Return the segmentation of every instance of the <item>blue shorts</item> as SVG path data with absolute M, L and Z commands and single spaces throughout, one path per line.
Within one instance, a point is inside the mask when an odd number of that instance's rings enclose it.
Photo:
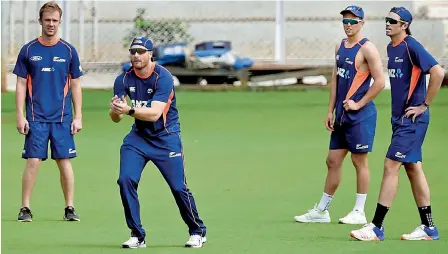
M 22 158 L 26 159 L 31 158 L 36 158 L 46 160 L 48 156 L 48 144 L 50 140 L 51 156 L 52 159 L 59 159 L 72 158 L 76 157 L 76 150 L 73 136 L 71 133 L 71 122 L 59 122 L 55 123 L 39 122 L 35 122 L 29 121 L 29 132 L 26 136 Z
M 429 123 L 416 121 L 418 122 L 413 123 L 411 118 L 402 118 L 399 123 L 393 123 L 392 128 L 393 132 L 390 145 L 387 153 L 386 157 L 392 160 L 401 162 L 406 163 L 416 163 L 422 160 L 422 147 L 425 137 L 426 133 Z
M 367 118 L 361 122 L 357 123 L 353 125 L 345 123 L 341 125 L 334 123 L 334 130 L 331 134 L 329 149 L 331 150 L 344 149 L 348 149 L 352 153 L 366 153 L 372 151 L 376 127 L 376 122 L 377 114 Z

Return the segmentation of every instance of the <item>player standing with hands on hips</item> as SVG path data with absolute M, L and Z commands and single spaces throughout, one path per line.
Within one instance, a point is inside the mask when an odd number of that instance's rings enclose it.
M 430 190 L 422 166 L 422 147 L 430 119 L 429 106 L 439 90 L 444 77 L 444 70 L 437 62 L 416 39 L 412 37 L 409 26 L 412 22 L 412 14 L 403 7 L 393 7 L 385 19 L 386 23 L 386 35 L 390 37 L 391 41 L 387 47 L 388 61 L 388 72 L 391 85 L 392 105 L 392 128 L 393 132 L 391 141 L 384 164 L 384 171 L 378 203 L 372 222 L 357 230 L 351 231 L 350 235 L 356 239 L 364 241 L 375 241 L 384 240 L 384 232 L 383 221 L 398 191 L 399 173 L 400 166 L 404 165 L 420 215 L 421 225 L 409 234 L 403 234 L 401 240 L 439 240 L 439 233 L 433 222 L 430 203 Z M 430 74 L 428 91 L 426 85 L 426 74 Z
M 131 237 L 121 245 L 125 248 L 142 248 L 146 247 L 145 237 L 146 233 L 141 224 L 139 201 L 137 191 L 142 172 L 148 161 L 152 161 L 160 171 L 170 188 L 178 207 L 182 218 L 189 229 L 190 238 L 184 246 L 188 247 L 199 248 L 206 242 L 206 228 L 199 216 L 193 196 L 187 186 L 184 164 L 184 159 L 176 101 L 173 78 L 170 72 L 161 66 L 151 61 L 153 46 L 152 41 L 145 37 L 138 37 L 133 39 L 129 50 L 132 67 L 118 76 L 115 81 L 114 88 L 114 96 L 111 100 L 109 114 L 113 122 L 119 122 L 125 114 L 136 119 L 129 134 L 125 137 L 120 150 L 120 170 L 118 182 L 127 225 L 131 231 Z M 133 105 L 128 105 L 126 99 L 128 95 Z
M 325 122 L 326 128 L 332 133 L 326 162 L 328 171 L 323 195 L 319 203 L 307 213 L 299 216 L 295 216 L 295 221 L 306 223 L 330 223 L 331 220 L 328 209 L 341 180 L 342 170 L 342 164 L 348 152 L 351 152 L 351 158 L 357 174 L 357 191 L 355 205 L 351 212 L 339 220 L 340 223 L 349 224 L 363 224 L 367 223 L 364 209 L 370 180 L 367 156 L 372 150 L 375 134 L 377 113 L 376 108 L 372 100 L 381 92 L 385 85 L 382 63 L 377 48 L 367 38 L 363 38 L 361 31 L 364 24 L 364 10 L 358 6 L 349 6 L 341 11 L 343 27 L 347 37 L 337 44 L 335 49 L 336 61 L 333 73 L 327 118 Z M 371 78 L 375 80 L 371 86 Z
M 16 94 L 16 106 L 17 126 L 18 132 L 25 136 L 25 142 L 22 157 L 27 160 L 22 180 L 22 204 L 18 217 L 18 221 L 31 223 L 33 216 L 30 209 L 30 199 L 41 162 L 47 159 L 48 142 L 50 141 L 51 153 L 51 158 L 55 160 L 60 170 L 60 179 L 66 205 L 63 219 L 70 221 L 79 221 L 80 219 L 73 206 L 74 198 L 74 175 L 70 159 L 76 157 L 76 150 L 73 136 L 82 129 L 82 92 L 79 78 L 83 75 L 77 52 L 71 44 L 59 38 L 57 34 L 62 15 L 62 10 L 54 1 L 43 4 L 39 12 L 39 23 L 42 27 L 42 35 L 23 46 L 19 54 L 13 73 L 17 75 Z M 24 115 L 24 105 L 26 101 L 26 119 Z M 72 101 L 74 106 L 74 118 L 72 111 Z

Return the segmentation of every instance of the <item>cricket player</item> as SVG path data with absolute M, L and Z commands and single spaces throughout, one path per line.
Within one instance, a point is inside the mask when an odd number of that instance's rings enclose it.
M 328 156 L 326 162 L 328 169 L 324 192 L 320 201 L 315 207 L 303 215 L 295 216 L 295 221 L 306 223 L 330 223 L 331 220 L 328 209 L 341 180 L 342 170 L 342 163 L 348 152 L 352 153 L 351 158 L 357 174 L 357 191 L 355 205 L 351 212 L 339 220 L 340 223 L 351 224 L 363 224 L 367 222 L 364 210 L 369 184 L 369 171 L 367 159 L 367 155 L 372 149 L 375 133 L 377 113 L 376 108 L 372 100 L 381 92 L 385 84 L 382 65 L 378 50 L 368 39 L 363 37 L 361 31 L 364 24 L 364 12 L 362 8 L 357 6 L 349 6 L 340 12 L 343 17 L 342 21 L 346 37 L 335 47 L 336 63 L 334 68 L 327 117 L 325 121 L 326 128 L 331 132 L 331 137 Z M 372 77 L 374 81 L 371 86 Z
M 121 245 L 125 248 L 146 248 L 145 238 L 146 234 L 141 224 L 139 200 L 137 190 L 142 172 L 148 161 L 152 161 L 160 171 L 169 186 L 177 204 L 182 218 L 189 229 L 190 238 L 185 245 L 186 247 L 201 248 L 206 241 L 206 228 L 199 216 L 194 199 L 187 185 L 184 164 L 184 157 L 180 133 L 180 127 L 174 89 L 173 77 L 170 72 L 161 66 L 151 61 L 153 46 L 152 41 L 145 37 L 138 37 L 133 39 L 129 50 L 132 66 L 116 78 L 114 86 L 114 96 L 110 102 L 110 116 L 113 122 L 119 122 L 124 114 L 136 119 L 129 134 L 125 137 L 120 150 L 120 170 L 118 182 L 127 225 L 131 231 L 131 237 Z M 128 105 L 125 97 L 129 97 L 132 103 Z
M 62 10 L 54 1 L 43 4 L 39 12 L 39 22 L 42 27 L 42 35 L 23 46 L 19 53 L 13 73 L 17 75 L 16 94 L 16 107 L 17 129 L 20 134 L 25 135 L 25 142 L 22 157 L 27 160 L 22 180 L 22 204 L 18 217 L 18 221 L 25 222 L 31 222 L 33 217 L 30 208 L 30 199 L 36 179 L 38 169 L 42 161 L 47 159 L 48 144 L 50 141 L 51 158 L 56 161 L 60 171 L 60 178 L 66 206 L 63 218 L 68 221 L 79 221 L 80 217 L 76 214 L 73 206 L 74 198 L 74 175 L 70 159 L 76 157 L 76 150 L 73 136 L 82 129 L 82 93 L 79 78 L 83 75 L 77 52 L 71 44 L 59 38 L 57 34 L 62 15 Z M 24 114 L 24 106 L 26 102 L 26 118 Z M 72 111 L 72 101 L 74 106 L 74 117 Z
M 412 20 L 412 14 L 403 7 L 393 7 L 385 19 L 386 23 L 386 35 L 390 37 L 391 41 L 387 47 L 388 61 L 388 72 L 391 85 L 392 105 L 392 136 L 391 141 L 384 164 L 384 173 L 378 202 L 374 217 L 371 223 L 358 230 L 351 231 L 350 235 L 354 238 L 363 241 L 384 240 L 384 232 L 383 221 L 397 193 L 398 185 L 399 169 L 403 164 L 410 181 L 415 201 L 420 215 L 421 225 L 409 234 L 402 235 L 401 240 L 439 240 L 439 233 L 433 222 L 430 203 L 430 190 L 422 168 L 422 146 L 429 123 L 430 118 L 429 109 L 430 105 L 440 88 L 444 75 L 444 70 L 416 39 L 411 36 L 410 27 Z M 427 89 L 426 82 L 426 74 L 430 74 L 429 84 Z

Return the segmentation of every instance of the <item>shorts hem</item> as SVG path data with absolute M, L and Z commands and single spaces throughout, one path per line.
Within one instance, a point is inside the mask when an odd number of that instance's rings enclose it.
M 53 157 L 52 155 L 51 159 L 53 160 L 62 159 L 72 159 L 78 157 L 75 155 L 73 156 L 67 156 Z
M 47 157 L 32 156 L 22 156 L 22 158 L 27 160 L 28 159 L 39 159 L 43 161 L 47 160 L 49 158 Z
M 403 163 L 404 164 L 410 164 L 415 163 L 422 162 L 422 160 L 409 160 L 398 158 L 394 156 L 392 156 L 386 155 L 386 159 L 387 158 L 394 161 Z

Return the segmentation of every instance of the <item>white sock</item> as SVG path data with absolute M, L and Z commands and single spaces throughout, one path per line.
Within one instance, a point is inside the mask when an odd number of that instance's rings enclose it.
M 366 200 L 367 194 L 361 194 L 357 193 L 356 196 L 356 200 L 355 205 L 353 210 L 364 211 L 365 204 Z
M 322 212 L 323 211 L 327 210 L 329 207 L 333 197 L 332 195 L 327 194 L 324 192 L 322 197 L 317 207 L 318 210 Z

